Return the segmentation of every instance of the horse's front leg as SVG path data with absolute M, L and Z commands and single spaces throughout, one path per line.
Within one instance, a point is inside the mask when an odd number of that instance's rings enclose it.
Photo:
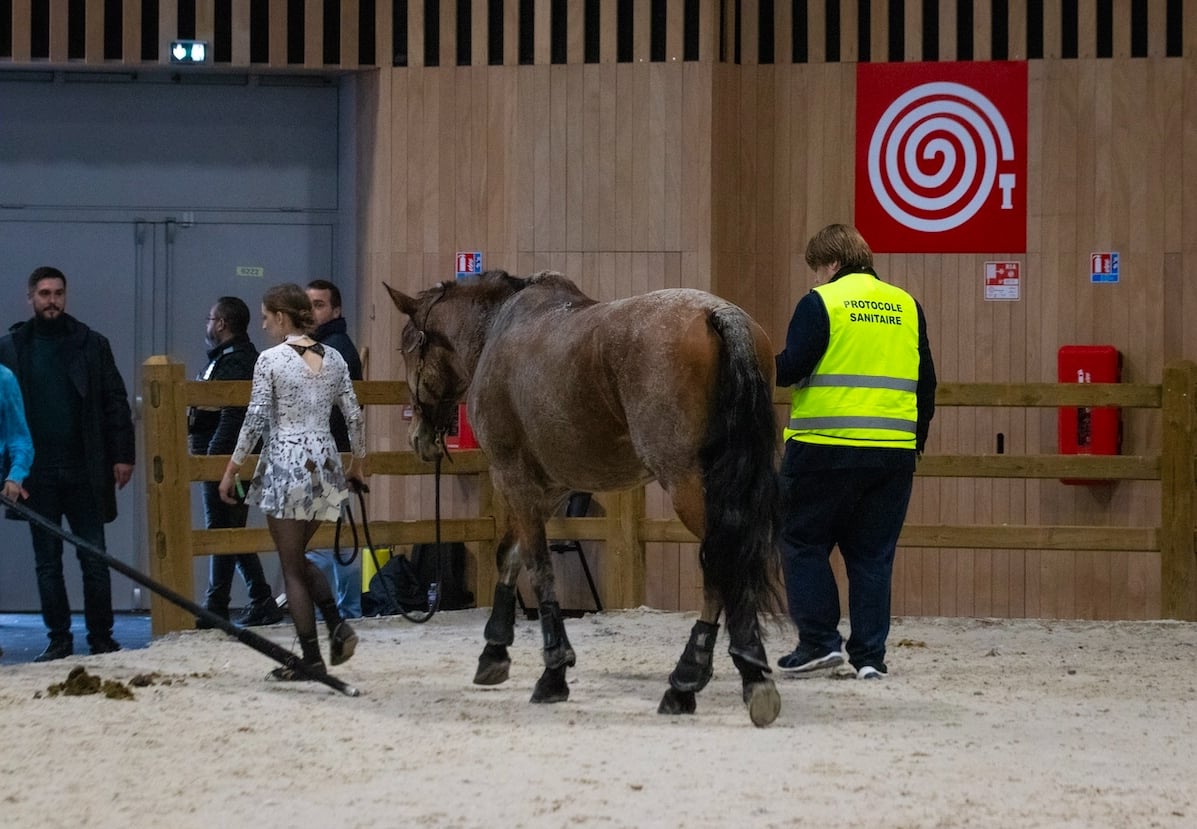
M 704 591 L 704 600 L 702 613 L 692 628 L 689 639 L 677 664 L 669 679 L 670 686 L 663 696 L 658 709 L 659 714 L 693 714 L 696 710 L 696 694 L 706 686 L 713 674 L 713 651 L 719 628 L 718 621 L 722 608 L 722 602 L 709 591 Z
M 576 656 L 567 637 L 560 607 L 555 594 L 555 579 L 542 522 L 527 530 L 527 546 L 522 548 L 530 554 L 526 562 L 533 587 L 537 594 L 544 646 L 543 652 L 545 669 L 537 682 L 530 701 L 534 703 L 550 703 L 566 701 L 569 696 L 569 689 L 566 679 L 566 670 L 576 664 Z
M 498 546 L 497 554 L 499 573 L 494 592 L 492 611 L 484 630 L 486 644 L 478 662 L 474 683 L 481 685 L 498 685 L 508 680 L 511 662 L 508 647 L 513 643 L 516 608 L 516 593 L 515 584 L 521 565 L 519 552 L 515 547 L 513 533 L 508 532 Z

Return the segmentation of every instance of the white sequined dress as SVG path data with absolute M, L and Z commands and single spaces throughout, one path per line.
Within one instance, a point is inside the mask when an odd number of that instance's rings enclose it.
M 332 405 L 337 403 L 346 419 L 353 456 L 365 456 L 363 419 L 345 361 L 334 348 L 325 348 L 320 369 L 314 372 L 293 345 L 284 343 L 261 352 L 255 365 L 249 406 L 232 459 L 241 464 L 261 437 L 263 446 L 245 501 L 259 506 L 263 513 L 274 518 L 335 521 L 349 495 L 344 472 L 329 425 Z

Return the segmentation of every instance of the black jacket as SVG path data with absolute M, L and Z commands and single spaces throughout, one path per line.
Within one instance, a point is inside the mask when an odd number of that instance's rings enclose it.
M 113 468 L 116 463 L 134 464 L 136 441 L 126 387 L 117 368 L 108 339 L 64 312 L 62 316 L 67 332 L 67 341 L 64 347 L 69 377 L 81 400 L 83 441 L 88 482 L 107 523 L 117 518 L 116 491 Z M 0 361 L 16 375 L 26 401 L 30 399 L 30 378 L 29 357 L 34 328 L 32 319 L 13 327 L 12 332 L 0 340 Z M 39 472 L 35 445 L 35 463 L 25 485 L 31 488 L 36 486 Z M 31 415 L 26 402 L 27 419 Z
M 338 351 L 347 364 L 351 380 L 358 381 L 363 379 L 361 362 L 357 350 L 347 332 L 347 324 L 344 318 L 338 317 L 327 322 L 317 328 L 312 335 L 315 340 Z M 330 428 L 339 452 L 345 452 L 350 450 L 347 427 L 343 414 L 335 404 L 330 415 Z
M 216 455 L 231 454 L 235 448 L 241 426 L 246 414 L 246 407 L 227 406 L 215 409 L 193 408 L 189 413 L 188 429 L 191 454 L 204 455 Z M 210 362 L 202 378 L 206 380 L 230 381 L 237 380 L 251 380 L 258 351 L 247 335 L 240 335 L 207 351 Z

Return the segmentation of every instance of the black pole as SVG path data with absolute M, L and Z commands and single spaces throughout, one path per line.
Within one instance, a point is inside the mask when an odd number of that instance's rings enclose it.
M 328 673 L 311 669 L 296 654 L 252 631 L 241 627 L 195 603 L 150 578 L 134 568 L 114 558 L 95 545 L 55 524 L 25 505 L 0 495 L 0 502 L 31 522 L 100 560 L 110 568 L 124 575 L 192 614 L 231 635 L 248 646 L 313 681 L 320 682 L 348 696 L 358 696 L 360 691 Z

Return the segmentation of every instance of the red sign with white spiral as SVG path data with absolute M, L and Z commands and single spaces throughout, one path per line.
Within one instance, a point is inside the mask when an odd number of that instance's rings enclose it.
M 1026 200 L 1027 64 L 1023 62 L 960 62 L 956 63 L 859 64 L 857 74 L 855 224 L 875 252 L 964 253 L 1023 253 L 1026 248 Z

